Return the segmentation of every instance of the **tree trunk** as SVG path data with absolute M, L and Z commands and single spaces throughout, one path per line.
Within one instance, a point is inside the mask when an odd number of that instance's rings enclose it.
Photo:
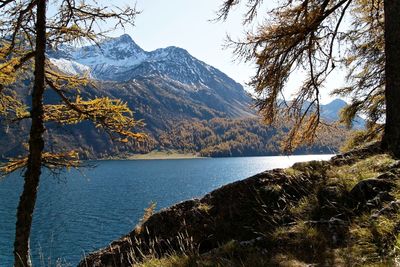
M 385 26 L 385 51 L 386 63 L 385 67 L 386 83 L 385 95 L 386 101 L 386 122 L 383 143 L 384 148 L 386 149 L 396 157 L 400 159 L 400 48 L 400 0 L 384 0 Z
M 44 146 L 43 134 L 45 130 L 43 120 L 43 95 L 45 87 L 45 72 L 44 68 L 45 64 L 46 36 L 46 0 L 37 0 L 36 39 L 35 58 L 34 85 L 32 93 L 31 126 L 29 142 L 29 151 L 27 167 L 22 195 L 21 195 L 17 212 L 17 217 L 15 238 L 14 247 L 14 267 L 25 267 L 32 266 L 30 258 L 29 247 L 29 239 L 31 230 L 32 218 L 35 205 L 41 172 L 42 158 L 42 153 Z

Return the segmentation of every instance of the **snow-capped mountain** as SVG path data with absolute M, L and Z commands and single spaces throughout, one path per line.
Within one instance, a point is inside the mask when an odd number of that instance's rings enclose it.
M 75 65 L 84 66 L 85 71 L 89 70 L 91 77 L 101 80 L 114 80 L 111 75 L 104 77 L 101 74 L 108 71 L 108 74 L 112 74 L 118 73 L 118 70 L 124 70 L 141 62 L 147 57 L 146 52 L 136 45 L 129 35 L 122 35 L 121 37 L 106 40 L 99 45 L 86 46 L 78 48 L 70 46 L 62 46 L 58 51 L 52 51 L 49 53 L 50 61 L 61 70 L 69 74 L 75 75 L 80 73 L 75 71 L 75 68 L 72 68 L 72 73 L 70 67 Z
M 144 102 L 149 102 L 149 98 L 138 100 L 143 94 L 152 95 L 156 94 L 164 97 L 164 102 L 168 102 L 167 94 L 174 99 L 177 110 L 196 109 L 189 112 L 191 117 L 199 112 L 195 111 L 205 108 L 209 108 L 223 116 L 233 117 L 254 116 L 254 111 L 250 109 L 251 99 L 241 85 L 217 69 L 193 57 L 184 49 L 172 46 L 148 52 L 138 46 L 129 35 L 125 34 L 119 37 L 108 39 L 97 45 L 78 47 L 64 46 L 56 51 L 50 51 L 48 55 L 52 63 L 61 71 L 71 75 L 86 75 L 101 82 L 103 86 L 107 87 L 112 83 L 118 83 L 118 88 L 125 87 L 133 88 L 129 94 L 122 96 L 121 91 L 110 88 L 104 91 L 112 97 L 122 98 L 128 102 L 140 105 Z M 172 109 L 164 111 L 171 113 L 178 111 Z M 142 95 L 135 96 L 138 91 L 143 91 Z M 154 110 L 155 103 L 149 103 Z M 196 117 L 204 118 L 204 114 Z
M 125 34 L 119 37 L 106 40 L 98 45 L 85 46 L 80 48 L 75 48 L 68 46 L 64 46 L 58 51 L 50 53 L 50 61 L 61 70 L 69 74 L 77 74 L 89 71 L 92 77 L 99 80 L 110 81 L 127 81 L 132 80 L 140 76 L 146 77 L 160 75 L 185 84 L 210 86 L 220 82 L 241 87 L 226 75 L 215 68 L 193 57 L 184 49 L 172 46 L 166 48 L 162 48 L 149 52 L 145 51 L 136 44 L 129 35 Z
M 57 68 L 70 75 L 78 75 L 82 76 L 87 75 L 92 78 L 93 78 L 91 74 L 91 69 L 89 66 L 81 64 L 75 61 L 70 60 L 63 58 L 50 58 L 51 63 L 58 67 Z

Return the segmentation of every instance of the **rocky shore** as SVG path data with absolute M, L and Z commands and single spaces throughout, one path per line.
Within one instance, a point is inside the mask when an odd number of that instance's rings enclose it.
M 400 224 L 400 163 L 382 151 L 377 143 L 335 157 L 328 161 L 315 161 L 304 163 L 298 163 L 287 169 L 277 169 L 261 173 L 247 179 L 223 186 L 199 199 L 188 200 L 151 215 L 147 214 L 141 223 L 130 233 L 113 242 L 107 247 L 89 255 L 79 263 L 79 267 L 94 266 L 272 266 L 371 266 L 376 263 L 393 264 L 397 259 Z

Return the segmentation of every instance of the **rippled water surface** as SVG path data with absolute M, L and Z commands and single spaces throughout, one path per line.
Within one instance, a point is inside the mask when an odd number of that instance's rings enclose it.
M 166 207 L 189 198 L 198 197 L 222 185 L 245 178 L 265 170 L 291 166 L 294 162 L 318 159 L 328 159 L 332 155 L 310 155 L 306 156 L 276 157 L 256 157 L 173 160 L 99 161 L 95 162 L 96 168 L 83 170 L 83 174 L 77 171 L 67 172 L 63 177 L 56 178 L 44 173 L 41 181 L 31 236 L 31 246 L 34 266 L 55 266 L 57 261 L 67 262 L 67 266 L 75 266 L 84 254 L 105 246 L 111 241 L 132 230 L 143 213 L 143 209 L 148 206 L 151 201 L 156 202 L 158 209 Z M 22 187 L 22 178 L 16 174 L 0 180 L 0 266 L 12 266 L 12 249 L 14 234 L 15 215 L 19 197 Z

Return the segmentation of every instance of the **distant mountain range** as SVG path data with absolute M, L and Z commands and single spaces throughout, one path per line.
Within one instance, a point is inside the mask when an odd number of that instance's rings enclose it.
M 285 125 L 280 129 L 268 128 L 260 123 L 255 111 L 251 107 L 252 99 L 241 85 L 222 72 L 190 55 L 186 50 L 176 47 L 161 48 L 150 52 L 145 51 L 134 42 L 129 35 L 108 39 L 98 45 L 79 47 L 63 46 L 59 49 L 48 53 L 49 60 L 59 71 L 72 75 L 87 75 L 98 82 L 96 88 L 84 88 L 82 97 L 98 95 L 122 99 L 135 111 L 135 118 L 144 120 L 146 124 L 145 130 L 150 137 L 146 143 L 115 144 L 104 134 L 87 123 L 62 128 L 51 124 L 47 130 L 48 149 L 80 149 L 87 157 L 94 158 L 157 150 L 172 149 L 184 152 L 197 152 L 204 155 L 219 156 L 229 156 L 277 154 L 280 140 L 276 135 L 277 131 L 285 131 Z M 26 137 L 27 125 L 19 124 L 10 129 L 0 128 L 0 135 L 5 137 L 0 140 L 0 155 L 11 156 L 22 152 L 21 140 Z M 329 121 L 336 121 L 339 111 L 346 103 L 341 100 L 336 100 L 322 107 L 322 116 Z M 318 144 L 311 148 L 312 152 L 330 152 L 338 147 L 344 136 L 341 132 L 330 142 Z M 49 92 L 47 98 L 55 101 L 56 97 Z M 28 81 L 24 81 L 25 87 L 31 86 Z

